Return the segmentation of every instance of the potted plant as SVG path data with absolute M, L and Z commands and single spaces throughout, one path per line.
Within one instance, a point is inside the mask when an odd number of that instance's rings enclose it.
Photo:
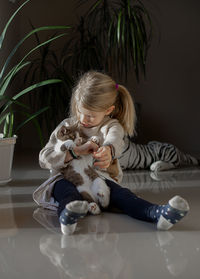
M 148 50 L 150 46 L 152 35 L 152 22 L 150 14 L 143 4 L 141 0 L 97 0 L 93 1 L 89 0 L 77 0 L 79 7 L 87 3 L 87 7 L 86 11 L 75 28 L 71 29 L 72 34 L 68 43 L 65 47 L 66 49 L 66 53 L 65 58 L 75 74 L 81 71 L 85 71 L 93 69 L 102 70 L 112 75 L 117 75 L 126 79 L 129 72 L 133 69 L 138 82 L 141 74 L 145 75 L 146 62 Z
M 70 26 L 43 26 L 30 31 L 28 34 L 19 41 L 8 56 L 5 62 L 0 70 L 0 128 L 2 128 L 2 132 L 0 132 L 0 184 L 4 184 L 11 180 L 11 173 L 13 157 L 14 147 L 16 140 L 15 132 L 24 125 L 30 121 L 33 120 L 37 129 L 42 145 L 42 136 L 39 123 L 36 119 L 37 116 L 49 108 L 46 107 L 42 108 L 38 111 L 31 114 L 28 107 L 20 101 L 20 98 L 26 94 L 28 94 L 37 88 L 44 86 L 61 82 L 61 79 L 49 79 L 45 80 L 32 84 L 28 86 L 24 89 L 17 93 L 12 96 L 8 96 L 8 91 L 9 87 L 17 75 L 26 67 L 31 63 L 27 60 L 28 56 L 41 47 L 65 35 L 66 33 L 61 34 L 52 36 L 49 40 L 46 40 L 35 47 L 31 49 L 25 54 L 23 58 L 8 70 L 8 66 L 10 66 L 11 59 L 15 56 L 18 49 L 27 39 L 37 32 L 40 32 L 46 30 L 57 30 L 66 29 Z M 4 28 L 2 33 L 0 36 L 0 50 L 1 50 L 7 30 L 9 26 L 17 14 L 30 0 L 26 0 L 14 13 L 9 19 Z M 16 128 L 15 121 L 15 115 L 19 113 L 23 114 L 24 118 L 20 124 Z

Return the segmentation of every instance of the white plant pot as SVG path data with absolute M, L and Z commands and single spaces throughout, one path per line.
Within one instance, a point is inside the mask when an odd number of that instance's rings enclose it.
M 16 141 L 16 136 L 15 136 L 11 138 L 0 138 L 0 184 L 5 184 L 10 181 L 11 181 L 11 173 L 13 160 L 14 148 Z

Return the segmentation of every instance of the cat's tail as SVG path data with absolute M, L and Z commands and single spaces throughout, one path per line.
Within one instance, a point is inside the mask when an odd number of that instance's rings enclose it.
M 182 152 L 180 152 L 180 164 L 183 165 L 200 165 L 200 158 L 196 158 L 196 157 L 189 155 L 191 154 L 186 154 Z

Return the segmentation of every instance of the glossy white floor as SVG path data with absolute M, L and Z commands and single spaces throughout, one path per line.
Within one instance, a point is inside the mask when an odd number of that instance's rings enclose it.
M 156 230 L 153 224 L 142 222 L 121 214 L 105 213 L 98 216 L 88 216 L 79 222 L 78 231 L 72 236 L 61 236 L 57 217 L 51 211 L 39 210 L 32 200 L 31 192 L 48 176 L 48 172 L 39 168 L 35 159 L 30 154 L 29 159 L 22 157 L 14 162 L 13 179 L 9 184 L 0 186 L 0 279 L 7 279 L 36 279 L 45 278 L 52 279 L 59 278 L 88 279 L 127 279 L 164 278 L 198 279 L 200 272 L 200 223 L 199 219 L 200 209 L 200 168 L 186 168 L 164 172 L 158 177 L 147 171 L 138 171 L 134 173 L 129 172 L 125 173 L 124 184 L 142 197 L 156 203 L 165 203 L 172 196 L 179 194 L 188 200 L 191 209 L 187 216 L 171 230 L 166 232 Z

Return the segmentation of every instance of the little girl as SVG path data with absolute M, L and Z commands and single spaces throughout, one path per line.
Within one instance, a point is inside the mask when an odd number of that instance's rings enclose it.
M 85 201 L 74 185 L 70 182 L 64 179 L 62 175 L 59 171 L 63 168 L 66 168 L 71 160 L 77 160 L 77 156 L 92 153 L 95 160 L 94 167 L 98 167 L 102 176 L 110 190 L 110 201 L 107 210 L 109 210 L 113 207 L 134 218 L 145 221 L 156 223 L 158 229 L 164 230 L 168 230 L 185 216 L 189 209 L 189 205 L 184 199 L 179 196 L 172 197 L 166 205 L 156 205 L 138 197 L 128 189 L 122 187 L 118 184 L 122 179 L 122 172 L 118 163 L 118 170 L 115 174 L 114 180 L 105 170 L 112 164 L 113 160 L 118 158 L 122 153 L 124 142 L 123 140 L 125 135 L 131 136 L 134 130 L 135 116 L 135 111 L 133 101 L 129 92 L 124 86 L 118 84 L 107 75 L 95 71 L 91 71 L 86 73 L 81 77 L 73 91 L 71 102 L 71 114 L 70 118 L 63 120 L 53 132 L 50 137 L 49 141 L 44 148 L 40 151 L 39 157 L 40 167 L 52 170 L 52 176 L 46 181 L 34 192 L 33 197 L 37 204 L 45 208 L 53 209 L 57 210 L 61 226 L 61 230 L 63 234 L 73 233 L 76 228 L 78 219 L 85 216 L 88 212 L 88 202 Z M 55 148 L 57 140 L 57 131 L 64 125 L 68 126 L 78 121 L 83 132 L 89 137 L 94 136 L 98 136 L 104 144 L 100 147 L 90 141 L 82 145 L 66 151 L 62 151 Z

